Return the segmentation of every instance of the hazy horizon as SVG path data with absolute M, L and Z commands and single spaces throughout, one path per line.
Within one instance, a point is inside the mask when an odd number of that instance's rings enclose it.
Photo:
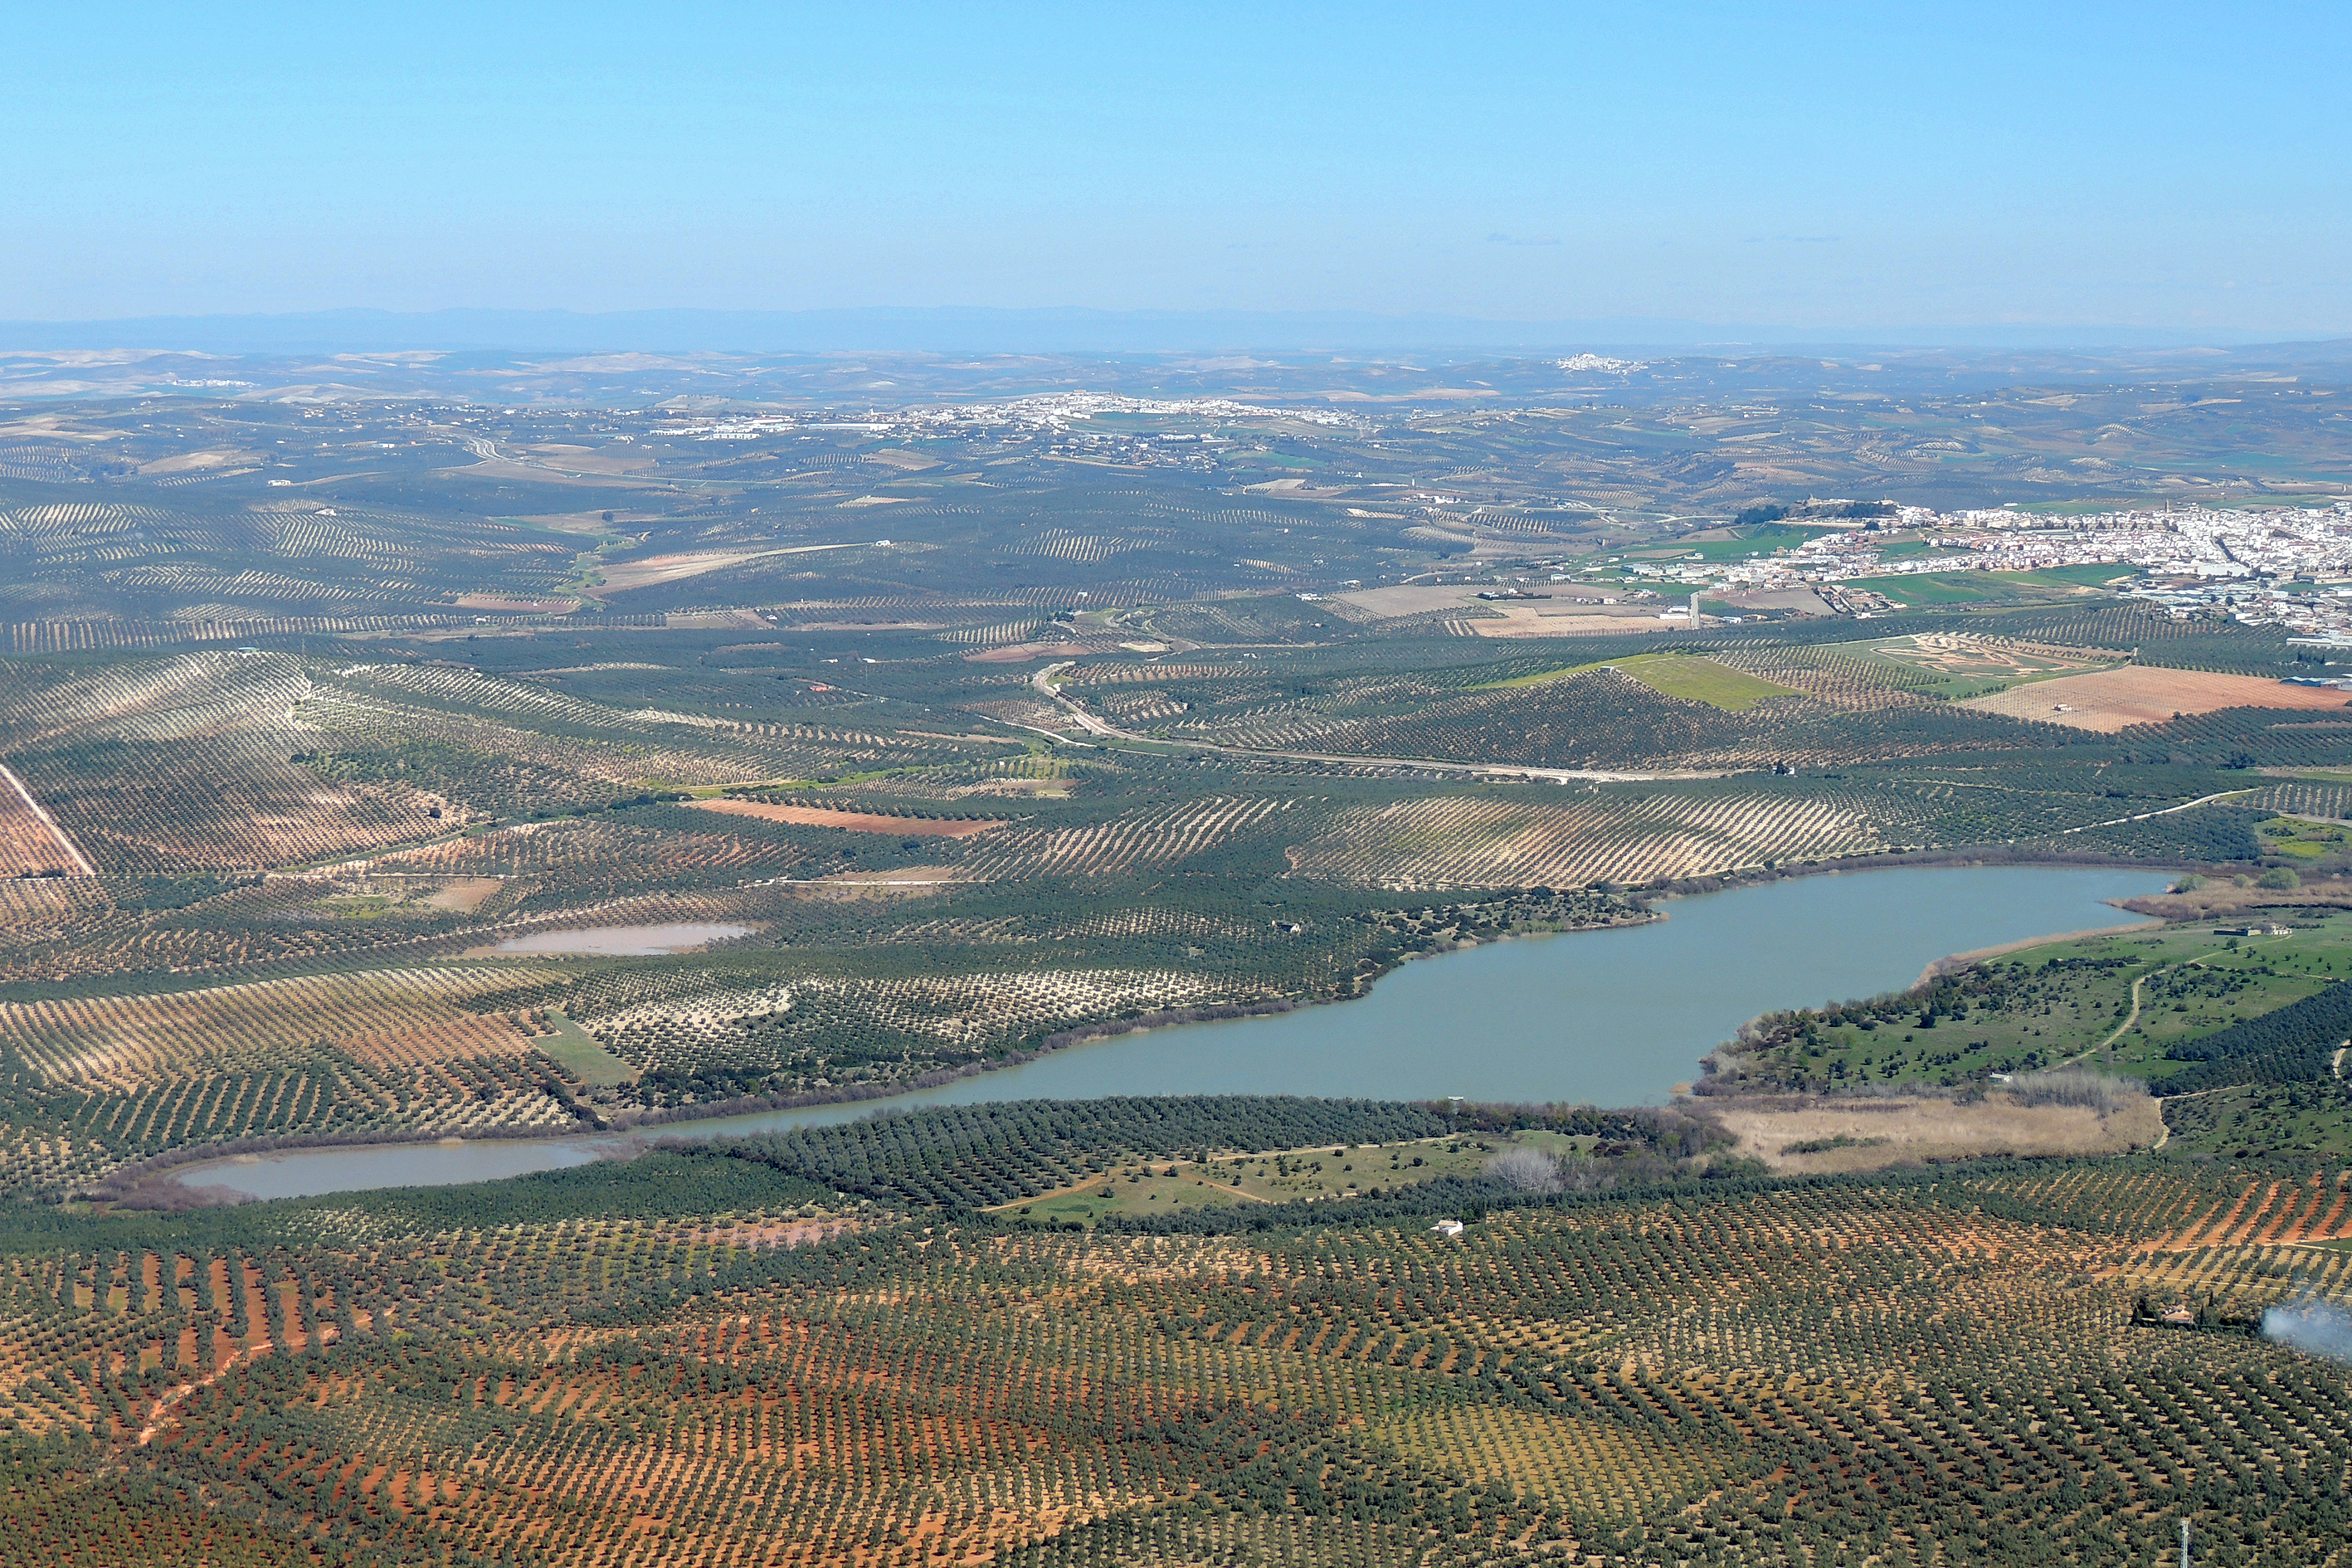
M 468 308 L 399 312 L 371 308 L 48 321 L 0 321 L 0 353 L 142 352 L 226 354 L 515 352 L 774 354 L 779 353 L 1178 354 L 1412 353 L 1531 354 L 1596 350 L 1650 354 L 1768 354 L 1780 352 L 2159 351 L 2316 344 L 2352 341 L 2352 335 L 2086 324 L 2025 327 L 2001 323 L 1807 329 L 1767 322 L 1711 322 L 1662 319 L 1516 321 L 1423 312 L 1111 310 L 1084 308 L 880 307 L 775 311 L 670 309 L 601 311 Z
M 147 15 L 136 28 L 63 9 L 20 18 L 20 52 L 46 62 L 0 110 L 13 148 L 12 240 L 0 263 L 0 322 L 87 322 L 370 310 L 1299 312 L 1497 323 L 1652 323 L 1654 339 L 2117 341 L 2118 332 L 2249 342 L 2352 334 L 2341 257 L 2352 242 L 2346 113 L 2297 64 L 2346 55 L 2352 12 L 2295 5 L 2226 16 L 2184 5 L 1583 8 L 1499 5 L 1446 15 L 1391 5 L 1124 13 L 1051 5 L 975 12 L 891 4 L 828 13 L 719 7 L 669 14 L 591 5 L 548 12 L 444 7 Z

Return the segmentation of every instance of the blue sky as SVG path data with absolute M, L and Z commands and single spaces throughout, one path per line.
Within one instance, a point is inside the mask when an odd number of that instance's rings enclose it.
M 2352 5 L 1021 5 L 386 6 L 16 6 L 0 133 L 8 148 L 0 319 L 380 308 L 793 310 L 883 305 L 1419 311 L 1525 321 L 1653 317 L 1825 329 L 2018 322 L 2352 332 L 2352 110 L 2340 75 L 2352 52 Z

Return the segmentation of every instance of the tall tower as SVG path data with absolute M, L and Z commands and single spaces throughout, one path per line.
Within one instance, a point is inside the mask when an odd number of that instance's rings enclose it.
M 2189 1521 L 2184 1517 L 2180 1521 L 2180 1568 L 2191 1568 L 2190 1527 Z

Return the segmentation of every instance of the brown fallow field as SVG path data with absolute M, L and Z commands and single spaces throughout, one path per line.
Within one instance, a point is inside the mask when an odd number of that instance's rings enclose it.
M 1076 658 L 1103 651 L 1106 645 L 1070 643 L 1039 643 L 1033 642 L 1008 645 L 970 653 L 963 656 L 968 663 L 1002 663 L 1024 662 L 1045 658 Z
M 2148 1147 L 2160 1138 L 2164 1125 L 2156 1100 L 2143 1098 L 2104 1115 L 2091 1107 L 2059 1105 L 2027 1106 L 1996 1093 L 1971 1104 L 1931 1096 L 1723 1099 L 1703 1101 L 1706 1116 L 1740 1140 L 1738 1153 L 1755 1157 L 1780 1173 L 1820 1173 L 1867 1171 L 1895 1165 L 2000 1155 L 2071 1156 L 2118 1153 Z M 1792 1145 L 1828 1142 L 1843 1138 L 1852 1142 L 1842 1147 L 1784 1152 Z
M 1960 706 L 2110 734 L 2136 725 L 2163 723 L 2179 715 L 2198 715 L 2231 708 L 2341 710 L 2352 706 L 2352 694 L 2330 688 L 2294 686 L 2269 678 L 2138 666 L 2128 666 L 2028 684 L 1963 701 Z
M 906 817 L 725 798 L 686 803 L 698 808 L 767 821 L 911 837 L 966 837 L 1003 826 L 1004 821 L 990 819 L 948 820 Z

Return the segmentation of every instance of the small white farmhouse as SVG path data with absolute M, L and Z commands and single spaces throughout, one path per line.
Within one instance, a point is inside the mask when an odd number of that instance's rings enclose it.
M 1463 1234 L 1465 1228 L 1463 1223 L 1456 1219 L 1448 1218 L 1440 1221 L 1430 1227 L 1433 1234 L 1447 1237 L 1457 1237 Z

